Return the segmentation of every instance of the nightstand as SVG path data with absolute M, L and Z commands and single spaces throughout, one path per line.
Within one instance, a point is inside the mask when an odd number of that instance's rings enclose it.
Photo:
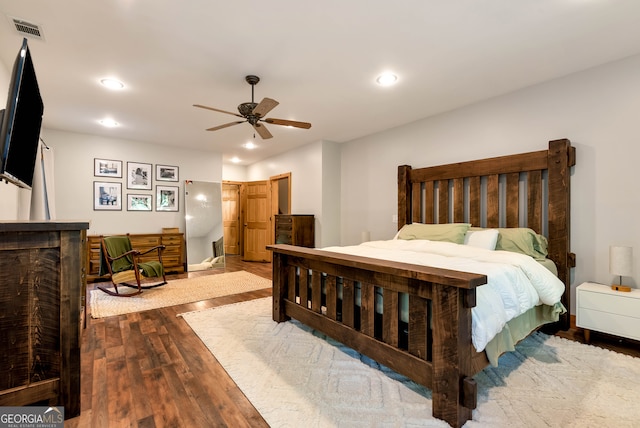
M 576 321 L 577 326 L 585 329 L 585 340 L 589 343 L 590 335 L 590 330 L 593 330 L 640 341 L 640 289 L 634 289 L 630 292 L 613 291 L 609 285 L 585 282 L 576 288 L 576 308 L 577 312 Z

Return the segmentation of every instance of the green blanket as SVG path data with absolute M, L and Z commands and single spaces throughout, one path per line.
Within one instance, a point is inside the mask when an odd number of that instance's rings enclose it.
M 113 236 L 103 238 L 109 254 L 122 254 L 132 250 L 130 239 L 126 236 Z M 139 262 L 138 266 L 141 271 L 143 276 L 148 277 L 159 277 L 163 275 L 163 265 L 158 261 L 150 261 L 146 262 Z M 113 262 L 112 267 L 113 273 L 116 273 L 133 269 L 133 256 L 130 254 Z M 105 275 L 109 272 L 107 265 L 108 261 L 101 245 L 100 250 L 101 254 L 100 261 L 100 267 L 99 272 L 100 276 Z

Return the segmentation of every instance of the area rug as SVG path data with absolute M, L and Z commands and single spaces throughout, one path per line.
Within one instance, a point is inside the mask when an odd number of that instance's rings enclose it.
M 254 300 L 181 315 L 205 344 L 268 423 L 274 428 L 291 427 L 448 427 L 446 422 L 432 418 L 431 391 L 295 321 L 276 324 L 271 318 L 271 298 Z M 498 367 L 487 368 L 475 377 L 479 385 L 478 406 L 465 427 L 624 427 L 639 426 L 637 403 L 640 396 L 640 359 L 536 332 L 520 343 L 515 351 L 501 356 Z
M 131 297 L 115 297 L 96 289 L 90 291 L 90 309 L 92 318 L 99 318 L 177 305 L 202 300 L 272 287 L 272 281 L 245 271 L 238 271 L 220 274 L 206 275 L 193 278 L 170 280 L 165 286 L 144 290 L 142 294 Z M 131 292 L 125 286 L 123 292 Z

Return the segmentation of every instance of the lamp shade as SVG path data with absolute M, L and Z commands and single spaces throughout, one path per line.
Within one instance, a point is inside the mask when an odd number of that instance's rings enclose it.
M 610 274 L 621 276 L 632 276 L 632 247 L 620 246 L 610 246 L 609 253 L 609 268 Z

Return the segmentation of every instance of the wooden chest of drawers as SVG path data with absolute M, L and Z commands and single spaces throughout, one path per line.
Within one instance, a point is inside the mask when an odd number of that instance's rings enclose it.
M 314 248 L 315 244 L 315 229 L 314 231 L 315 220 L 313 215 L 275 215 L 275 244 L 287 244 Z
M 162 253 L 163 264 L 166 273 L 184 273 L 184 233 L 162 233 L 160 234 L 129 234 L 132 247 L 141 251 L 163 244 L 167 247 Z M 94 281 L 99 278 L 100 254 L 100 235 L 87 236 L 87 247 L 86 268 L 88 281 Z M 150 260 L 154 259 L 153 255 L 149 254 Z M 145 257 L 141 258 L 146 261 Z

